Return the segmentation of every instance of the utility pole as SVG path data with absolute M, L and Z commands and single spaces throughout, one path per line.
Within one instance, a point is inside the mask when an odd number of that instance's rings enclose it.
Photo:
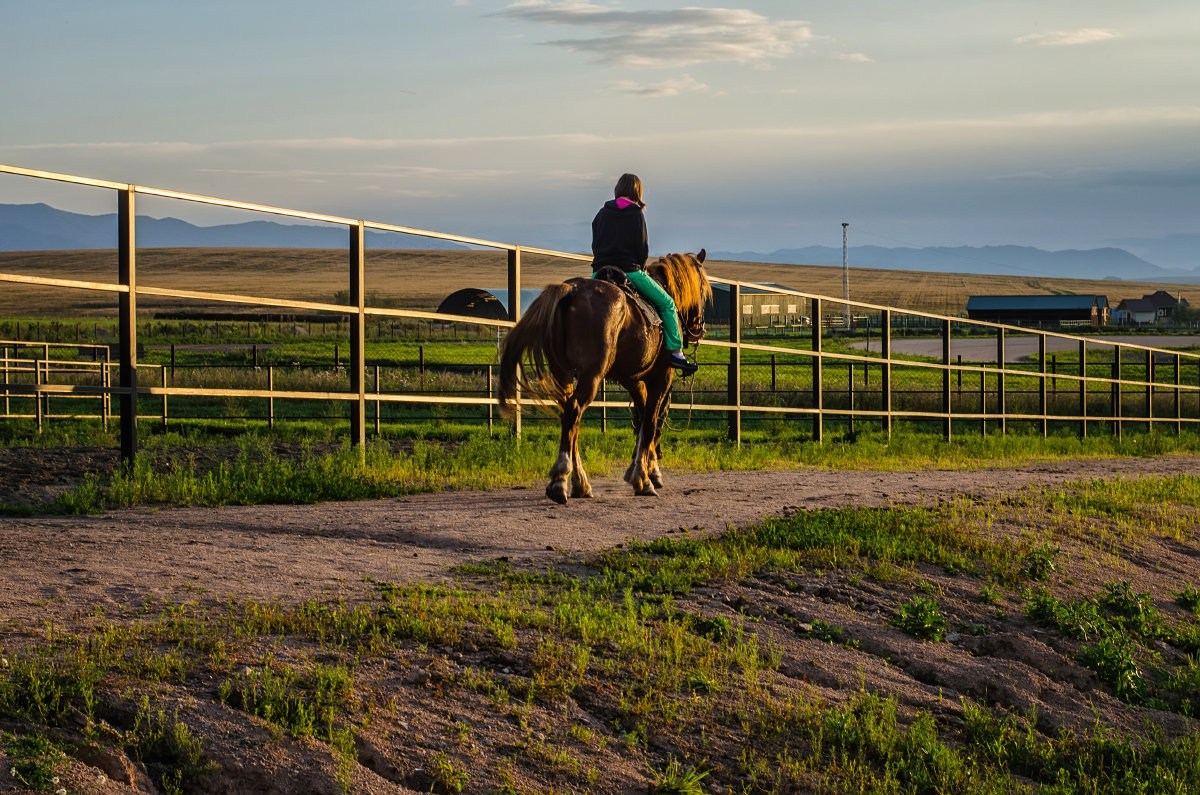
M 843 326 L 848 332 L 851 328 L 851 320 L 849 303 L 849 271 L 848 248 L 848 222 L 843 222 L 843 298 L 844 302 L 843 307 Z

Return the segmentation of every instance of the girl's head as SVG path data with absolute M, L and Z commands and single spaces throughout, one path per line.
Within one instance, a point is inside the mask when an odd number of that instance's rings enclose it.
M 614 198 L 625 198 L 636 203 L 641 207 L 645 207 L 642 197 L 642 184 L 640 178 L 635 174 L 625 173 L 618 180 L 614 189 Z

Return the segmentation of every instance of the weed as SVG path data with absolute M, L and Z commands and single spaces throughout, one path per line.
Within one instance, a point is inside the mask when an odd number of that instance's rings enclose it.
M 33 733 L 17 737 L 7 744 L 7 755 L 13 762 L 10 773 L 15 779 L 27 787 L 36 790 L 46 789 L 59 782 L 55 771 L 63 756 L 62 751 L 52 742 L 40 733 Z
M 443 792 L 461 792 L 469 781 L 469 776 L 467 772 L 459 768 L 442 752 L 438 752 L 433 757 L 430 764 L 430 772 L 433 782 L 431 786 L 431 792 L 436 788 Z
M 1078 658 L 1082 664 L 1095 671 L 1104 682 L 1112 687 L 1117 695 L 1128 701 L 1136 701 L 1141 699 L 1146 691 L 1141 670 L 1134 659 L 1133 645 L 1127 641 L 1111 635 L 1103 635 L 1095 644 L 1083 646 Z
M 999 603 L 1002 599 L 999 589 L 996 585 L 988 583 L 981 586 L 978 598 L 979 602 L 989 605 L 994 605 Z
M 169 792 L 182 792 L 185 783 L 206 770 L 202 740 L 185 724 L 179 720 L 177 712 L 170 716 L 163 710 L 152 711 L 148 697 L 143 697 L 133 727 L 125 737 L 126 748 L 145 765 L 153 780 Z
M 1060 552 L 1059 547 L 1048 544 L 1043 544 L 1030 550 L 1024 555 L 1020 569 L 1020 573 L 1030 579 L 1037 581 L 1044 580 L 1057 571 L 1057 566 L 1053 558 Z
M 1190 582 L 1184 584 L 1183 588 L 1178 592 L 1172 594 L 1175 598 L 1176 604 L 1185 609 L 1200 617 L 1200 589 L 1196 588 Z
M 649 791 L 653 795 L 702 795 L 703 791 L 699 783 L 708 775 L 708 771 L 700 771 L 692 767 L 684 768 L 682 762 L 671 755 L 666 767 L 660 771 L 650 768 L 655 781 Z
M 900 604 L 891 622 L 895 626 L 908 634 L 921 639 L 937 642 L 941 641 L 945 633 L 946 623 L 935 600 L 914 596 L 909 602 Z

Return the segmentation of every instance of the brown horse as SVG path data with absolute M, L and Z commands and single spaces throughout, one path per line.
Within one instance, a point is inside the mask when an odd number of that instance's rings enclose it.
M 551 470 L 546 495 L 561 504 L 570 497 L 590 497 L 593 493 L 579 455 L 578 436 L 581 418 L 606 377 L 621 383 L 632 397 L 636 429 L 636 443 L 633 459 L 624 477 L 638 495 L 654 496 L 663 483 L 657 455 L 659 438 L 674 374 L 662 344 L 661 328 L 649 323 L 620 288 L 600 279 L 577 278 L 546 286 L 505 339 L 501 356 L 499 392 L 500 411 L 507 412 L 521 387 L 537 398 L 557 406 L 562 417 L 559 455 Z M 697 254 L 669 254 L 646 268 L 666 290 L 679 308 L 686 343 L 696 343 L 704 336 L 704 305 L 713 292 L 702 266 L 706 255 L 703 249 Z

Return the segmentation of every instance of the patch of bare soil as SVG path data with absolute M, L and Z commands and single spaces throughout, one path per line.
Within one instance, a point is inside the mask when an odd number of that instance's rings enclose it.
M 969 495 L 998 500 L 1023 489 L 1089 479 L 1133 478 L 1197 472 L 1200 456 L 1050 462 L 1009 469 L 903 472 L 804 470 L 669 474 L 660 498 L 637 498 L 620 482 L 593 480 L 598 497 L 555 506 L 535 487 L 492 491 L 433 494 L 353 503 L 116 511 L 97 516 L 0 518 L 0 653 L 13 654 L 52 623 L 62 632 L 86 631 L 99 622 L 151 621 L 168 605 L 193 604 L 202 609 L 222 609 L 232 603 L 362 602 L 378 596 L 370 582 L 458 582 L 451 566 L 502 559 L 517 567 L 572 567 L 588 555 L 629 541 L 715 532 L 798 511 L 845 506 L 928 505 Z M 628 746 L 615 704 L 621 698 L 594 677 L 557 705 L 530 704 L 518 713 L 456 683 L 473 670 L 517 688 L 538 646 L 538 633 L 519 635 L 516 649 L 404 646 L 393 656 L 362 657 L 354 666 L 355 690 L 375 706 L 359 731 L 350 768 L 325 743 L 288 737 L 216 698 L 217 682 L 195 682 L 157 694 L 199 736 L 214 767 L 194 784 L 199 792 L 336 792 L 345 787 L 363 793 L 430 791 L 435 753 L 469 774 L 464 792 L 490 792 L 512 780 L 515 791 L 644 792 L 651 777 L 645 760 L 703 753 L 713 771 L 705 788 L 736 784 L 737 736 L 714 723 L 703 738 L 654 735 Z M 904 721 L 922 709 L 950 722 L 961 719 L 961 697 L 1024 712 L 1036 708 L 1041 731 L 1104 725 L 1136 731 L 1150 719 L 1171 735 L 1197 729 L 1195 720 L 1126 705 L 1072 658 L 1071 650 L 1024 618 L 1019 595 L 1005 592 L 999 605 L 979 602 L 980 580 L 931 569 L 920 572 L 951 625 L 946 643 L 920 642 L 888 624 L 898 605 L 915 594 L 912 581 L 888 583 L 842 571 L 743 581 L 723 588 L 696 588 L 675 604 L 697 615 L 755 620 L 752 630 L 781 652 L 779 668 L 761 673 L 776 699 L 803 698 L 843 705 L 863 688 L 896 697 Z M 1136 548 L 1101 555 L 1064 539 L 1059 577 L 1079 594 L 1093 594 L 1112 579 L 1130 580 L 1137 590 L 1162 595 L 1200 577 L 1200 553 L 1193 539 L 1152 538 Z M 63 730 L 79 750 L 62 777 L 69 792 L 124 793 L 154 791 L 145 769 L 111 743 L 84 743 L 77 731 Z M 0 472 L 0 500 L 96 464 L 109 451 L 83 451 L 73 466 L 60 451 L 20 451 L 23 461 L 6 451 Z M 823 642 L 795 629 L 819 620 L 840 627 L 857 648 Z M 246 654 L 247 670 L 295 652 L 283 642 Z M 0 791 L 16 787 L 0 753 Z M 110 715 L 111 726 L 129 725 L 130 715 Z M 1040 529 L 996 527 L 994 532 L 1016 534 Z M 20 730 L 0 715 L 0 729 Z M 1164 613 L 1179 609 L 1159 599 Z

